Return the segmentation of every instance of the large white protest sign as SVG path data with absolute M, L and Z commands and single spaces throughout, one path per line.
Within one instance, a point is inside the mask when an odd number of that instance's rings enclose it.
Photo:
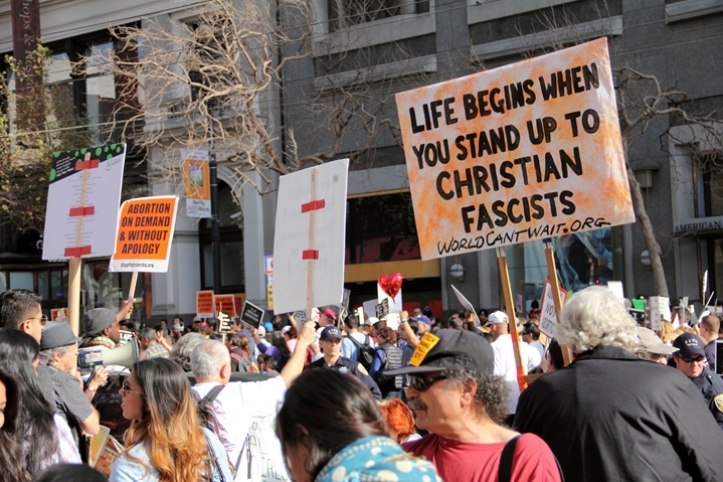
M 552 293 L 552 286 L 549 280 L 546 279 L 544 287 L 542 304 L 540 318 L 539 330 L 550 338 L 554 338 L 555 334 L 555 329 L 558 323 L 557 314 Z M 561 305 L 564 305 L 568 292 L 560 287 L 560 297 Z
M 54 153 L 49 178 L 50 182 L 47 201 L 42 259 L 47 260 L 109 256 L 114 253 L 126 149 L 126 144 L 112 144 L 112 145 Z
M 606 38 L 468 76 L 397 94 L 396 99 L 418 234 L 423 260 L 634 222 L 634 216 L 620 134 L 616 102 Z
M 276 312 L 287 312 L 314 307 L 340 304 L 343 295 L 345 241 L 346 203 L 348 158 L 305 169 L 280 178 L 275 226 L 273 299 Z
M 250 467 L 239 467 L 239 472 L 244 471 L 242 480 L 246 480 L 246 475 L 250 476 L 248 480 L 267 482 L 287 482 L 291 480 L 287 472 L 279 439 L 275 435 L 274 417 L 268 417 L 261 419 L 255 419 L 250 426 L 248 437 L 248 448 L 251 456 Z

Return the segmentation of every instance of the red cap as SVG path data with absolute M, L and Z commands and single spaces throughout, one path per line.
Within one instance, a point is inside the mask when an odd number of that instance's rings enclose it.
M 326 308 L 320 311 L 320 315 L 324 315 L 328 317 L 331 321 L 332 320 L 336 319 L 336 315 L 333 310 L 330 309 L 330 308 Z

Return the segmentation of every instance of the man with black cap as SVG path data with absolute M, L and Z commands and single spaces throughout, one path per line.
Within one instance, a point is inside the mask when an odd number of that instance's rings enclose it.
M 720 427 L 723 428 L 723 380 L 706 365 L 705 348 L 701 339 L 693 333 L 683 333 L 674 340 L 673 347 L 679 350 L 673 354 L 676 368 L 690 379 L 700 391 L 705 401 Z
M 389 376 L 407 374 L 410 385 L 406 392 L 409 407 L 416 413 L 416 427 L 431 432 L 420 440 L 404 444 L 405 451 L 424 457 L 433 462 L 441 479 L 452 481 L 479 481 L 498 480 L 498 475 L 507 474 L 507 481 L 543 480 L 549 482 L 561 480 L 554 457 L 545 443 L 537 436 L 530 434 L 521 435 L 501 425 L 507 413 L 507 384 L 503 378 L 494 375 L 494 352 L 489 342 L 475 333 L 464 330 L 442 329 L 433 334 L 429 332 L 423 337 L 408 366 L 386 372 Z
M 340 330 L 334 326 L 326 326 L 319 336 L 319 345 L 323 352 L 323 358 L 315 361 L 310 364 L 306 369 L 332 369 L 355 376 L 359 379 L 369 388 L 373 395 L 377 400 L 381 400 L 381 392 L 377 384 L 369 375 L 365 368 L 360 363 L 341 356 L 341 349 L 342 335 Z
M 84 394 L 81 380 L 76 376 L 78 352 L 78 344 L 82 339 L 75 336 L 67 322 L 59 322 L 48 322 L 43 332 L 40 347 L 47 358 L 47 365 L 50 372 L 58 414 L 65 418 L 71 428 L 76 444 L 80 447 L 80 430 L 90 435 L 96 435 L 99 431 L 99 413 L 90 403 L 96 389 L 104 384 L 107 378 L 107 374 L 101 366 L 89 381 Z

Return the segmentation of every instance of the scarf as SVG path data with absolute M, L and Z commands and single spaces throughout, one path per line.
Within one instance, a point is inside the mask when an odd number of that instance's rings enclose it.
M 314 482 L 380 482 L 402 480 L 406 482 L 436 481 L 441 482 L 432 464 L 424 459 L 414 457 L 410 454 L 405 453 L 397 443 L 388 437 L 376 436 L 371 436 L 360 439 L 349 445 L 336 454 L 322 470 Z
M 97 335 L 99 336 L 89 337 L 84 339 L 80 348 L 84 348 L 96 346 L 104 346 L 110 349 L 114 349 L 117 346 L 115 342 L 109 338 L 101 335 Z

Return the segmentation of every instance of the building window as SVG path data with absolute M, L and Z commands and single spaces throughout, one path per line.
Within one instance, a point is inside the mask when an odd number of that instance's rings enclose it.
M 428 13 L 430 8 L 430 0 L 328 0 L 329 32 L 338 31 L 352 26 L 405 14 Z
M 352 198 L 347 201 L 347 214 L 345 264 L 352 264 L 421 259 L 421 256 L 410 192 L 376 195 Z
M 695 215 L 699 218 L 723 216 L 723 159 L 715 156 L 702 156 L 694 158 L 697 177 L 695 185 Z M 701 277 L 704 272 L 708 272 L 708 286 L 706 290 L 707 295 L 718 292 L 718 287 L 723 285 L 723 238 L 720 233 L 711 232 L 706 234 L 700 234 L 697 240 L 700 259 Z
M 244 260 L 243 233 L 243 218 L 239 205 L 233 197 L 231 186 L 219 180 L 218 190 L 220 243 L 221 259 L 221 288 L 220 293 L 243 293 L 245 289 Z M 203 219 L 199 227 L 199 241 L 201 253 L 201 284 L 204 289 L 213 289 L 213 273 L 212 224 L 210 219 Z

